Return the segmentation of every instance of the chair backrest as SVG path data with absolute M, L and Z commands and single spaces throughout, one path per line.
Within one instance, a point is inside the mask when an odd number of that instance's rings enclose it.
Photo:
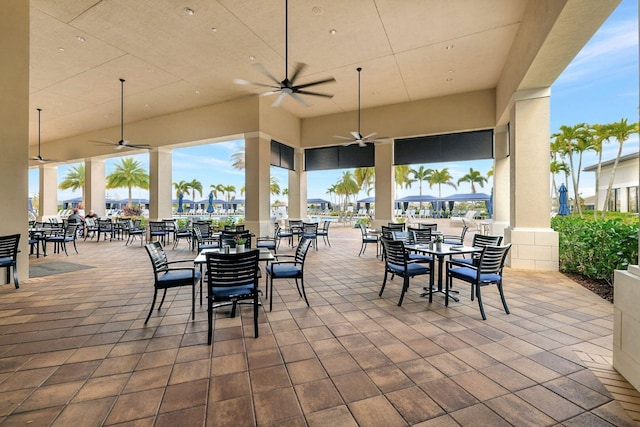
M 497 246 L 501 244 L 502 240 L 502 236 L 497 236 L 477 234 L 476 232 L 473 239 L 472 246 L 477 247 L 493 246 Z
M 95 220 L 92 218 L 85 218 L 85 225 L 88 227 L 95 227 L 96 225 Z
M 413 244 L 414 242 L 413 235 L 411 232 L 407 231 L 394 231 L 396 230 L 392 231 L 393 239 L 394 240 L 399 240 L 405 243 L 406 244 Z
M 19 240 L 20 240 L 20 234 L 14 234 L 10 235 L 0 236 L 0 258 L 13 258 L 15 262 L 17 256 Z
M 387 226 L 389 228 L 393 230 L 405 231 L 405 224 L 403 223 L 397 223 L 389 222 Z
M 318 227 L 318 223 L 303 223 L 303 234 L 308 235 L 316 235 L 317 233 Z
M 235 253 L 207 253 L 206 257 L 208 284 L 209 288 L 233 287 L 252 284 L 256 290 L 258 285 L 259 259 L 259 250 L 250 250 L 245 252 Z
M 236 247 L 238 239 L 244 239 L 246 248 L 251 248 L 251 235 L 250 231 L 244 230 L 246 231 L 225 231 L 227 230 L 221 232 L 221 238 L 220 236 L 221 245 L 228 245 L 231 247 Z
M 245 231 L 245 225 L 243 224 L 239 224 L 235 226 L 235 231 L 239 232 L 240 231 Z
M 404 246 L 404 242 L 401 240 L 395 240 L 382 237 L 381 240 L 383 246 L 383 250 L 385 255 L 385 264 L 392 264 L 402 266 L 406 264 L 406 258 L 407 260 L 406 252 Z
M 431 228 L 424 229 L 418 228 L 409 228 L 409 230 L 413 235 L 413 241 L 417 244 L 428 244 L 433 240 L 433 236 Z
M 156 241 L 145 245 L 145 249 L 146 249 L 151 261 L 154 271 L 157 279 L 157 273 L 167 270 L 168 266 L 168 262 L 166 254 L 164 249 L 160 243 Z
M 72 222 L 73 223 L 68 223 L 66 228 L 65 229 L 64 237 L 66 238 L 70 238 L 75 239 L 77 231 L 78 228 L 80 224 Z
M 479 274 L 501 274 L 507 254 L 511 246 L 511 243 L 503 246 L 485 246 L 481 255 L 480 256 L 478 265 L 479 270 Z
M 362 223 L 361 223 L 357 225 L 359 225 L 361 231 L 362 237 L 365 237 L 367 234 L 367 229 L 366 224 Z
M 112 228 L 112 223 L 110 219 L 99 219 L 98 222 L 98 227 L 102 230 L 111 230 Z
M 295 254 L 294 261 L 303 265 L 309 248 L 312 242 L 311 239 L 305 238 L 307 237 L 303 237 L 298 244 Z
M 194 233 L 197 228 L 198 230 L 201 238 L 204 236 L 208 236 L 210 231 L 210 223 L 206 222 L 194 222 L 193 227 Z
M 151 232 L 164 232 L 166 231 L 166 227 L 164 222 L 162 221 L 149 221 L 149 228 Z
M 299 232 L 302 230 L 303 221 L 301 220 L 289 220 L 289 226 L 290 228 L 294 233 Z
M 327 220 L 325 220 L 323 224 L 322 230 L 326 233 L 328 232 L 329 227 L 331 223 L 331 221 Z
M 431 229 L 433 233 L 433 231 L 437 231 L 437 223 L 428 223 L 430 224 L 424 223 L 420 223 L 419 226 L 420 229 Z
M 460 236 L 461 242 L 463 242 L 469 227 L 463 222 L 463 227 Z
M 381 231 L 382 237 L 384 237 L 388 239 L 393 240 L 393 229 L 387 226 L 382 225 L 381 227 Z

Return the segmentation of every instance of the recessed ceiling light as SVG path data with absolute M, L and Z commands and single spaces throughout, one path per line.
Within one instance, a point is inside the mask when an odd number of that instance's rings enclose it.
M 195 94 L 200 94 L 200 90 L 198 89 L 196 89 L 195 92 Z
M 323 8 L 319 6 L 316 6 L 312 8 L 312 13 L 315 15 L 319 16 L 324 14 L 324 10 Z
M 212 27 L 211 30 L 213 32 L 217 32 L 217 28 L 216 27 Z
M 450 77 L 445 80 L 448 82 L 454 81 L 453 80 L 453 78 Z
M 57 49 L 61 52 L 64 52 L 65 50 L 65 48 L 64 47 L 60 47 Z
M 255 61 L 256 57 L 254 55 L 250 55 L 248 58 L 250 59 L 248 60 Z
M 86 38 L 82 36 L 78 35 L 77 37 L 76 35 L 76 39 L 81 42 L 85 42 L 86 40 Z
M 151 106 L 147 103 L 145 103 L 144 106 L 145 108 L 149 108 Z
M 337 32 L 337 30 L 336 29 L 333 29 L 329 30 L 329 32 L 331 35 L 335 35 Z
M 445 47 L 446 50 L 450 50 L 454 48 L 454 45 L 452 44 L 448 45 Z
M 450 69 L 449 68 L 448 73 L 452 73 L 453 71 L 454 70 Z
M 195 11 L 192 9 L 188 7 L 186 7 L 185 6 L 184 11 L 186 14 L 192 16 L 190 15 L 195 15 Z

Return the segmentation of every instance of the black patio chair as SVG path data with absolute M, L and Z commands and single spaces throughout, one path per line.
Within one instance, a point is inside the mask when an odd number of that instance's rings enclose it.
M 369 233 L 366 228 L 366 224 L 360 222 L 359 227 L 360 227 L 362 240 L 360 252 L 359 252 L 358 256 L 361 256 L 366 250 L 366 246 L 369 244 L 374 244 L 376 247 L 376 258 L 379 254 L 379 236 L 376 234 Z
M 304 283 L 304 264 L 308 250 L 312 242 L 309 238 L 302 237 L 297 247 L 294 255 L 276 255 L 276 260 L 265 266 L 267 286 L 267 290 L 269 298 L 269 310 L 272 311 L 273 289 L 273 279 L 294 279 L 300 297 L 303 297 L 308 307 L 309 303 L 306 295 Z
M 331 245 L 329 239 L 329 228 L 332 221 L 326 220 L 325 220 L 323 224 L 322 228 L 318 228 L 317 232 L 317 236 L 321 236 L 322 237 L 325 244 L 326 245 L 328 244 L 331 248 Z
M 472 241 L 472 246 L 477 247 L 483 248 L 487 246 L 499 246 L 502 242 L 503 237 L 495 235 L 489 235 L 475 234 Z M 452 257 L 451 261 L 459 264 L 466 265 L 472 265 L 477 264 L 481 253 L 476 253 L 471 256 L 471 258 L 459 257 Z
M 447 244 L 458 245 L 464 245 L 464 242 L 465 236 L 468 230 L 468 226 L 466 224 L 463 219 L 463 226 L 460 235 L 445 234 L 441 237 L 443 237 L 443 243 Z
M 167 289 L 176 287 L 191 286 L 192 290 L 192 320 L 195 320 L 195 294 L 196 284 L 200 281 L 201 275 L 200 270 L 193 266 L 193 259 L 168 261 L 165 251 L 161 243 L 156 241 L 145 245 L 148 254 L 152 264 L 154 275 L 154 293 L 152 303 L 146 319 L 144 323 L 148 322 L 154 308 L 157 297 L 158 290 L 163 290 L 163 295 L 157 310 L 160 310 L 165 299 L 166 295 Z M 169 267 L 171 264 L 186 263 L 191 263 L 191 267 Z
M 261 236 L 256 238 L 256 248 L 260 248 L 267 249 L 271 251 L 275 254 L 277 251 L 278 241 L 278 237 L 277 233 L 278 233 L 279 226 L 276 222 L 275 225 L 274 236 Z
M 54 253 L 59 253 L 62 248 L 67 256 L 68 255 L 66 244 L 72 242 L 74 247 L 75 252 L 78 254 L 76 243 L 77 231 L 79 224 L 75 222 L 67 223 L 67 224 L 62 233 L 49 236 L 45 237 L 45 243 L 54 243 Z
M 84 231 L 84 238 L 85 242 L 88 237 L 92 239 L 97 233 L 99 229 L 98 225 L 94 219 L 92 218 L 85 218 Z
M 301 236 L 308 239 L 312 241 L 312 244 L 317 252 L 318 249 L 317 242 L 318 223 L 303 223 Z
M 290 246 L 293 246 L 293 232 L 289 229 L 282 228 L 277 222 L 275 225 L 276 226 L 275 235 L 277 238 L 277 247 L 279 247 L 280 241 L 283 239 L 288 239 L 289 241 Z
M 506 314 L 510 314 L 503 291 L 503 271 L 504 263 L 511 245 L 510 243 L 504 246 L 485 246 L 476 265 L 470 265 L 460 266 L 459 262 L 447 261 L 446 276 L 447 284 L 445 287 L 445 305 L 448 305 L 449 294 L 448 290 L 452 283 L 453 279 L 461 280 L 471 284 L 471 300 L 477 297 L 480 310 L 483 320 L 487 320 L 483 305 L 481 295 L 481 287 L 491 285 L 496 285 L 498 289 L 504 310 Z
M 224 246 L 228 245 L 229 247 L 234 248 L 238 246 L 239 242 L 244 242 L 244 247 L 248 249 L 252 247 L 252 235 L 250 231 L 246 230 L 244 231 L 222 231 L 220 237 L 220 245 L 224 247 Z
M 154 239 L 161 242 L 164 246 L 166 238 L 168 234 L 165 222 L 163 221 L 148 221 L 149 229 L 149 241 L 153 243 Z
M 98 219 L 98 227 L 97 240 L 99 243 L 101 234 L 104 234 L 104 240 L 106 240 L 106 235 L 109 234 L 110 240 L 113 240 L 115 231 L 114 226 L 111 219 Z
M 145 229 L 141 227 L 141 219 L 131 220 L 130 218 L 126 232 L 127 234 L 127 240 L 125 246 L 132 242 L 137 238 L 139 238 L 142 246 L 144 242 L 144 237 L 146 233 Z
M 17 290 L 19 287 L 19 282 L 17 270 L 17 261 L 18 247 L 20 238 L 20 234 L 14 234 L 12 235 L 0 236 L 0 268 L 6 268 L 6 283 L 10 283 L 11 270 L 13 270 L 14 285 Z
M 416 262 L 410 260 L 403 241 L 401 240 L 393 240 L 381 237 L 385 262 L 385 272 L 383 282 L 379 294 L 380 298 L 385 288 L 387 280 L 389 274 L 398 276 L 403 278 L 403 283 L 399 300 L 397 305 L 401 307 L 405 294 L 409 287 L 410 279 L 417 276 L 425 275 L 429 275 L 429 284 L 428 291 L 430 304 L 432 301 L 432 294 L 434 282 L 434 264 L 432 259 L 430 263 Z
M 237 253 L 207 253 L 206 259 L 207 273 L 208 305 L 207 309 L 208 317 L 208 344 L 212 344 L 213 324 L 213 309 L 228 305 L 232 306 L 231 316 L 235 317 L 237 306 L 241 301 L 250 300 L 253 306 L 254 336 L 258 338 L 258 325 L 259 291 L 258 287 L 259 269 L 259 251 L 255 249 Z
M 220 240 L 220 236 L 208 236 L 205 238 L 202 233 L 201 228 L 198 224 L 194 224 L 193 229 L 193 233 L 192 248 L 194 244 L 199 254 L 202 249 L 213 249 L 221 247 Z

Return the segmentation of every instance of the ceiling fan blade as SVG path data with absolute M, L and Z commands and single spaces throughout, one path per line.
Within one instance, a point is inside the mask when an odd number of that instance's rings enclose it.
M 360 133 L 356 131 L 351 131 L 353 132 L 350 132 L 356 140 L 361 140 L 362 138 L 361 134 Z
M 259 64 L 254 64 L 254 67 L 261 73 L 267 77 L 275 83 L 280 87 L 280 81 L 275 78 L 263 65 L 258 63 Z
M 304 99 L 297 95 L 297 93 L 293 92 L 294 93 L 290 93 L 290 96 L 300 103 L 306 107 L 310 106 L 309 105 Z
M 272 107 L 279 107 L 282 102 L 282 101 L 286 95 L 286 93 L 284 92 L 280 92 L 280 94 L 274 102 L 273 101 Z
M 119 145 L 118 142 L 113 141 L 109 140 L 90 140 L 88 141 L 104 145 Z
M 359 146 L 362 147 L 366 147 L 367 143 L 365 141 L 361 140 L 359 140 L 358 143 Z
M 321 93 L 313 92 L 301 90 L 296 90 L 295 94 L 296 93 L 306 95 L 323 97 L 327 98 L 331 98 L 334 96 L 332 95 Z
M 316 81 L 295 86 L 296 89 L 300 89 L 312 86 L 328 83 L 335 82 L 335 78 L 331 77 L 325 79 Z
M 279 89 L 279 86 L 275 86 L 268 84 L 261 83 L 249 81 L 241 79 L 235 79 L 232 81 L 236 84 L 250 86 L 266 87 L 275 89 Z
M 307 66 L 305 63 L 296 63 L 294 64 L 294 68 L 290 81 L 293 83 L 296 79 Z
M 353 138 L 349 137 L 339 136 L 340 135 L 335 135 L 332 137 L 339 139 L 341 139 L 353 141 Z

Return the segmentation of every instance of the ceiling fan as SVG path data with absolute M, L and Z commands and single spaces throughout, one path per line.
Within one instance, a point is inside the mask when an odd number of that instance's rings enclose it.
M 254 67 L 260 72 L 271 80 L 273 84 L 258 83 L 240 79 L 234 79 L 234 83 L 238 84 L 271 88 L 271 91 L 261 94 L 263 96 L 279 93 L 278 97 L 271 106 L 278 107 L 286 96 L 288 95 L 305 106 L 310 106 L 300 95 L 308 95 L 328 98 L 332 98 L 333 95 L 309 91 L 306 88 L 336 81 L 333 77 L 328 78 L 308 83 L 300 84 L 296 84 L 296 80 L 301 73 L 306 68 L 306 64 L 300 63 L 295 63 L 291 77 L 289 80 L 288 67 L 288 0 L 285 0 L 285 79 L 279 82 L 262 64 L 255 64 Z
M 151 146 L 147 144 L 133 144 L 129 141 L 124 139 L 124 86 L 125 80 L 120 77 L 121 87 L 121 121 L 120 125 L 121 133 L 121 139 L 117 142 L 109 140 L 97 141 L 92 141 L 100 144 L 107 145 L 115 145 L 117 150 L 124 148 L 133 149 L 145 149 L 150 150 Z
M 41 163 L 52 162 L 56 162 L 57 160 L 50 159 L 46 159 L 41 156 L 41 141 L 40 134 L 41 124 L 40 126 L 41 118 L 41 113 L 42 109 L 38 108 L 37 107 L 38 115 L 38 155 L 30 158 L 30 160 L 32 160 L 37 161 Z
M 377 132 L 374 132 L 363 137 L 360 130 L 361 118 L 361 109 L 360 102 L 361 104 L 360 87 L 360 74 L 363 68 L 359 67 L 357 68 L 358 74 L 358 130 L 351 133 L 352 137 L 334 136 L 336 138 L 351 141 L 342 145 L 347 146 L 357 143 L 360 147 L 364 147 L 368 144 L 377 142 L 381 139 L 385 139 L 388 137 L 377 137 L 376 139 Z

